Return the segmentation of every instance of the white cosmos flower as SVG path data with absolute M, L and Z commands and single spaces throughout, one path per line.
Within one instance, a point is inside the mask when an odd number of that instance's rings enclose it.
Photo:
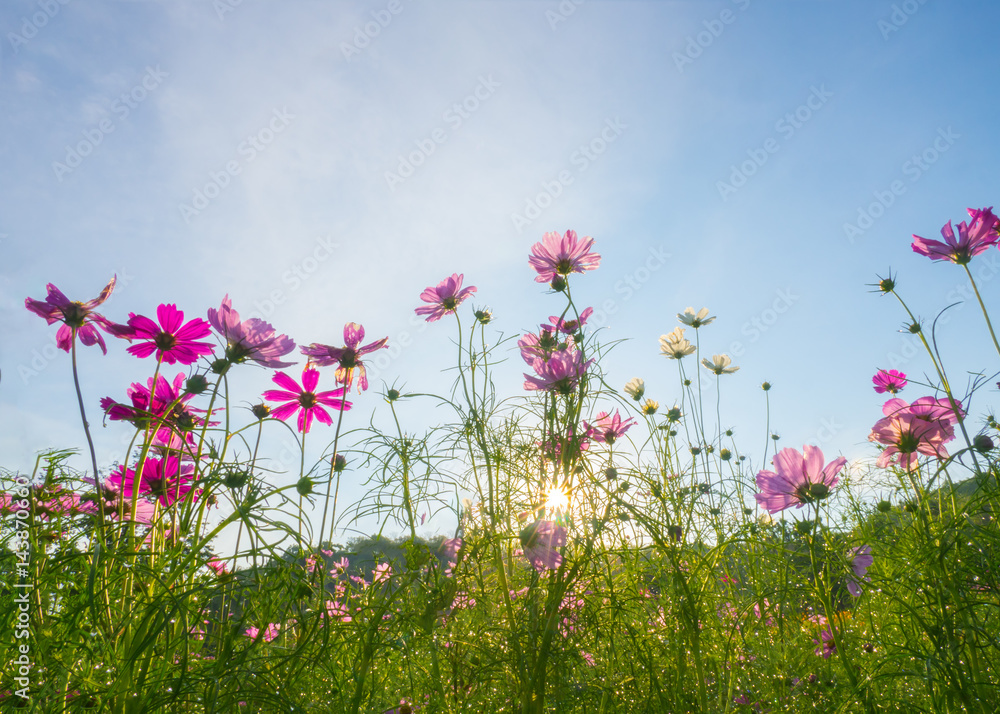
M 704 325 L 710 324 L 716 318 L 713 316 L 708 318 L 709 308 L 703 308 L 696 313 L 693 307 L 687 307 L 683 313 L 678 313 L 677 316 L 681 322 L 696 329 Z
M 726 354 L 714 355 L 711 362 L 706 358 L 702 360 L 702 365 L 711 371 L 718 375 L 735 373 L 739 368 L 738 366 L 733 367 L 729 367 L 731 360 Z
M 634 378 L 628 381 L 623 390 L 636 401 L 640 401 L 645 392 L 644 381 L 640 378 Z
M 670 334 L 660 336 L 661 352 L 667 357 L 673 359 L 680 359 L 685 356 L 694 353 L 696 349 L 688 340 L 684 338 L 684 328 L 678 326 Z

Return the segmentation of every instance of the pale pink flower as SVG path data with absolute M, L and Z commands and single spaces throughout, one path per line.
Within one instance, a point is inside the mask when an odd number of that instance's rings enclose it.
M 636 423 L 635 418 L 628 418 L 623 422 L 617 408 L 613 416 L 605 412 L 599 412 L 593 424 L 584 423 L 587 436 L 610 445 L 617 439 L 622 437 L 632 425 Z
M 797 508 L 826 496 L 839 480 L 836 475 L 844 466 L 847 461 L 845 457 L 838 457 L 825 466 L 822 452 L 817 446 L 805 445 L 801 453 L 792 448 L 785 448 L 772 458 L 777 472 L 759 471 L 756 481 L 760 493 L 754 494 L 758 504 L 772 514 L 783 510 L 793 505 Z
M 584 362 L 582 353 L 574 349 L 568 349 L 555 352 L 546 360 L 537 358 L 532 365 L 538 376 L 525 375 L 524 389 L 529 390 L 546 390 L 565 395 L 572 393 L 576 388 L 579 381 L 594 362 L 594 358 Z
M 582 273 L 588 270 L 593 270 L 599 267 L 601 256 L 589 251 L 595 240 L 589 236 L 579 240 L 575 231 L 569 229 L 563 237 L 556 232 L 549 232 L 543 235 L 543 240 L 532 247 L 528 263 L 537 271 L 536 283 L 550 283 L 558 276 L 565 277 L 573 273 Z
M 860 579 L 869 580 L 869 578 L 865 577 L 868 569 L 873 563 L 873 559 L 870 546 L 866 545 L 853 549 L 851 565 L 853 577 L 848 577 L 846 585 L 848 590 L 853 597 L 859 597 L 861 593 L 859 582 Z
M 427 315 L 426 322 L 437 321 L 447 314 L 453 313 L 462 302 L 478 290 L 473 286 L 462 289 L 464 275 L 456 273 L 440 282 L 436 287 L 428 287 L 420 294 L 420 299 L 428 304 L 415 309 L 416 315 Z
M 566 544 L 566 529 L 549 520 L 539 520 L 531 524 L 521 531 L 520 538 L 524 554 L 534 568 L 540 573 L 544 570 L 555 570 L 562 564 L 563 558 L 558 549 Z
M 286 335 L 277 333 L 271 324 L 259 318 L 251 318 L 242 322 L 238 312 L 232 309 L 228 293 L 223 299 L 219 309 L 209 308 L 207 315 L 209 323 L 227 342 L 225 357 L 230 363 L 241 363 L 251 361 L 265 367 L 278 368 L 291 366 L 295 362 L 285 362 L 277 359 L 293 351 L 295 345 L 294 341 Z
M 389 563 L 380 563 L 375 568 L 373 572 L 373 577 L 372 584 L 388 583 L 393 573 L 393 569 Z
M 570 335 L 581 331 L 594 311 L 593 307 L 588 307 L 582 312 L 581 312 L 578 319 L 565 320 L 557 316 L 550 316 L 549 321 L 559 332 Z M 543 325 L 542 329 L 551 329 L 549 326 Z
M 349 392 L 353 384 L 355 368 L 359 373 L 359 392 L 369 389 L 365 366 L 360 357 L 386 347 L 388 337 L 360 346 L 366 333 L 362 325 L 353 322 L 345 324 L 344 333 L 345 347 L 336 347 L 314 343 L 300 349 L 301 353 L 307 356 L 318 366 L 338 365 L 335 376 L 338 383 L 345 385 Z

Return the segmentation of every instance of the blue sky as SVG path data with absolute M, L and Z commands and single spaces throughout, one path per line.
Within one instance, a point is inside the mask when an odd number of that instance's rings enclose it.
M 116 273 L 121 285 L 103 313 L 119 322 L 168 301 L 201 318 L 228 293 L 240 314 L 264 316 L 299 342 L 340 343 L 343 323 L 354 320 L 398 347 L 379 366 L 375 383 L 400 381 L 411 391 L 445 391 L 454 330 L 447 320 L 427 327 L 412 319 L 420 291 L 454 272 L 463 272 L 506 335 L 531 330 L 562 306 L 533 281 L 526 255 L 545 232 L 571 229 L 595 238 L 602 266 L 573 283 L 580 305 L 594 305 L 605 341 L 624 339 L 605 366 L 611 385 L 641 375 L 650 395 L 667 407 L 679 399 L 675 365 L 660 356 L 657 338 L 677 326 L 676 312 L 707 306 L 718 319 L 702 331 L 702 354 L 728 352 L 742 370 L 723 381 L 722 425 L 734 427 L 744 450 L 759 459 L 766 436 L 761 381 L 771 381 L 771 426 L 786 447 L 816 440 L 829 456 L 873 457 L 866 436 L 882 405 L 869 380 L 878 367 L 896 367 L 918 377 L 931 367 L 899 330 L 905 316 L 896 304 L 865 287 L 892 269 L 914 312 L 926 320 L 965 295 L 963 271 L 913 254 L 910 234 L 937 237 L 944 222 L 963 220 L 966 208 L 997 204 L 998 53 L 981 29 L 998 25 L 1000 6 L 991 2 L 955 1 L 511 2 L 105 2 L 12 0 L 0 6 L 0 157 L 0 369 L 0 464 L 26 470 L 40 448 L 84 446 L 67 356 L 54 350 L 55 331 L 22 307 L 51 281 L 74 299 L 90 299 Z M 103 466 L 122 453 L 122 427 L 101 427 L 97 401 L 151 375 L 152 362 L 133 359 L 121 343 L 82 352 L 84 391 Z M 939 329 L 942 352 L 956 383 L 997 363 L 977 306 L 966 300 Z M 972 264 L 988 306 L 1000 296 L 1000 252 L 993 250 Z M 233 379 L 238 401 L 249 404 L 269 383 L 269 372 L 247 368 Z M 498 374 L 501 393 L 521 393 L 517 354 Z M 414 431 L 448 417 L 423 405 L 408 407 Z M 358 425 L 382 402 L 373 390 L 357 400 Z M 981 415 L 997 400 L 984 389 L 971 408 Z

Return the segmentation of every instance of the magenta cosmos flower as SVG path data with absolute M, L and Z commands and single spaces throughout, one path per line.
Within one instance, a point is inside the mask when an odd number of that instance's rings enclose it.
M 887 392 L 895 394 L 906 386 L 908 382 L 905 374 L 897 370 L 886 370 L 882 369 L 877 372 L 872 379 L 875 391 L 880 394 Z
M 847 461 L 845 457 L 838 457 L 825 466 L 823 453 L 817 446 L 804 445 L 802 453 L 792 448 L 786 448 L 777 453 L 772 459 L 777 472 L 763 471 L 758 473 L 756 480 L 760 493 L 754 494 L 758 504 L 772 514 L 783 510 L 793 505 L 797 508 L 825 497 L 839 481 L 836 475 L 844 466 Z
M 546 359 L 537 359 L 531 364 L 538 376 L 525 375 L 524 389 L 529 390 L 544 390 L 556 392 L 560 394 L 571 394 L 575 389 L 580 379 L 594 361 L 593 359 L 584 362 L 582 353 L 575 349 L 566 349 L 555 352 Z
M 545 570 L 554 570 L 560 567 L 563 559 L 558 549 L 566 544 L 566 529 L 552 521 L 540 520 L 531 524 L 521 531 L 520 538 L 524 555 L 535 569 L 540 573 Z
M 958 240 L 949 220 L 940 231 L 946 242 L 942 242 L 923 238 L 914 234 L 913 251 L 935 260 L 948 260 L 959 265 L 968 264 L 973 257 L 996 245 L 1000 237 L 996 230 L 999 221 L 990 208 L 980 209 L 967 209 L 972 221 L 968 226 L 964 221 L 958 224 Z
M 561 236 L 556 232 L 549 232 L 544 235 L 543 240 L 532 247 L 528 262 L 537 272 L 536 282 L 550 283 L 558 276 L 565 277 L 572 273 L 579 273 L 599 267 L 601 256 L 589 251 L 595 240 L 589 236 L 579 240 L 575 231 L 568 229 L 565 235 Z
M 280 632 L 280 625 L 275 623 L 271 623 L 264 629 L 262 638 L 264 642 L 271 642 L 279 636 Z M 244 634 L 252 639 L 257 639 L 262 631 L 258 628 L 249 626 Z
M 284 390 L 269 390 L 263 393 L 264 399 L 285 403 L 272 409 L 270 415 L 276 419 L 286 420 L 298 411 L 297 429 L 303 433 L 308 433 L 313 418 L 324 424 L 332 425 L 332 417 L 323 407 L 324 405 L 337 410 L 350 410 L 353 403 L 344 401 L 346 391 L 344 387 L 320 393 L 315 392 L 319 377 L 319 371 L 307 365 L 302 374 L 302 387 L 284 372 L 277 372 L 271 380 Z
M 623 422 L 618 409 L 612 416 L 605 412 L 599 412 L 593 424 L 584 423 L 587 436 L 602 441 L 610 445 L 617 439 L 624 435 L 629 428 L 636 423 L 635 419 L 630 417 Z
M 48 325 L 58 322 L 63 322 L 57 333 L 57 347 L 67 352 L 71 350 L 72 341 L 78 334 L 82 343 L 87 346 L 98 344 L 105 355 L 107 351 L 105 342 L 97 328 L 116 336 L 121 336 L 124 327 L 108 320 L 93 310 L 109 298 L 116 284 L 116 275 L 107 284 L 96 298 L 85 302 L 69 300 L 52 282 L 47 285 L 47 294 L 45 302 L 29 298 L 25 298 L 25 306 L 28 310 L 45 319 Z
M 191 490 L 194 477 L 194 464 L 182 464 L 177 457 L 168 457 L 161 459 L 147 459 L 138 478 L 138 494 L 156 499 L 166 508 L 180 500 L 184 499 Z M 124 499 L 130 499 L 135 491 L 137 476 L 135 470 L 127 469 L 124 465 L 108 476 L 106 483 L 109 487 L 122 495 Z
M 427 315 L 426 322 L 436 321 L 449 313 L 453 313 L 462 302 L 476 292 L 477 288 L 473 286 L 462 289 L 464 274 L 454 274 L 439 283 L 436 287 L 428 287 L 420 294 L 420 299 L 428 304 L 415 309 L 416 315 Z
M 556 350 L 565 348 L 565 344 L 556 338 L 554 327 L 547 325 L 542 325 L 538 334 L 528 333 L 521 338 L 518 343 L 522 358 L 528 365 L 533 365 L 537 359 L 548 359 Z
M 286 335 L 277 333 L 271 324 L 259 318 L 251 318 L 242 322 L 238 312 L 232 309 L 230 298 L 226 294 L 218 311 L 211 307 L 207 313 L 209 323 L 227 342 L 225 356 L 230 363 L 240 363 L 251 361 L 268 368 L 279 368 L 291 366 L 295 362 L 283 362 L 279 358 L 291 352 L 295 346 L 294 341 Z
M 351 322 L 344 326 L 344 339 L 346 346 L 341 348 L 315 343 L 300 348 L 301 353 L 306 355 L 318 366 L 326 366 L 337 364 L 336 378 L 337 382 L 346 386 L 348 392 L 353 384 L 355 368 L 359 374 L 359 393 L 368 389 L 368 383 L 365 366 L 360 357 L 387 346 L 388 337 L 360 346 L 366 334 L 362 325 Z
M 210 325 L 199 317 L 183 323 L 184 313 L 171 304 L 161 304 L 157 309 L 158 323 L 147 317 L 131 313 L 128 322 L 128 332 L 124 335 L 130 340 L 144 340 L 128 348 L 127 352 L 141 358 L 146 358 L 156 352 L 157 359 L 167 364 L 181 363 L 188 366 L 198 360 L 198 356 L 213 353 L 212 343 L 197 341 L 211 334 Z
M 836 651 L 836 642 L 832 630 L 827 629 L 820 632 L 820 640 L 813 640 L 814 644 L 819 645 L 814 651 L 814 655 L 821 656 L 825 659 L 829 659 Z

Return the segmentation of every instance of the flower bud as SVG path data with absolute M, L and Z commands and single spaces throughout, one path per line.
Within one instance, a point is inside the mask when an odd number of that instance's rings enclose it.
M 887 513 L 891 511 L 893 505 L 889 501 L 885 500 L 880 500 L 877 505 L 877 510 L 883 513 Z
M 296 489 L 300 496 L 307 496 L 313 492 L 314 483 L 310 478 L 303 476 L 296 484 Z
M 994 448 L 994 443 L 990 437 L 984 434 L 980 434 L 975 437 L 973 441 L 973 447 L 978 451 L 982 453 L 988 452 Z
M 268 416 L 270 412 L 270 408 L 267 404 L 262 403 L 251 406 L 251 411 L 258 420 L 262 420 Z
M 618 476 L 618 470 L 614 467 L 608 467 L 604 473 L 605 477 L 609 480 L 615 480 Z
M 732 455 L 731 451 L 726 448 L 720 449 L 720 458 L 724 461 L 728 461 L 731 459 Z
M 228 370 L 232 363 L 225 359 L 217 359 L 211 363 L 211 371 L 218 375 L 224 375 Z
M 185 392 L 189 394 L 202 394 L 208 387 L 208 381 L 204 375 L 198 374 L 194 374 L 185 382 Z
M 556 275 L 549 286 L 555 291 L 558 292 L 562 292 L 566 289 L 567 285 L 566 279 L 561 276 Z
M 341 454 L 336 454 L 332 461 L 333 470 L 338 473 L 342 472 L 346 467 L 346 458 Z

